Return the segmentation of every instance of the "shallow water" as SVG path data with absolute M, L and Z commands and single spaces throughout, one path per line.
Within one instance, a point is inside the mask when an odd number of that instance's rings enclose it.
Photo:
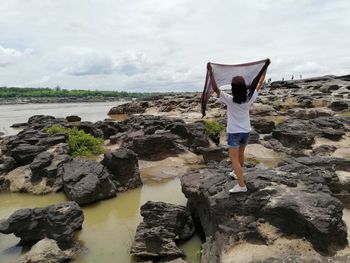
M 137 226 L 142 220 L 140 213 L 140 206 L 149 200 L 154 201 L 162 201 L 177 204 L 186 205 L 186 199 L 181 191 L 180 182 L 179 177 L 166 182 L 143 185 L 142 187 L 119 194 L 116 198 L 105 200 L 89 206 L 83 207 L 85 219 L 83 225 L 83 229 L 77 233 L 78 240 L 87 248 L 87 252 L 73 262 L 80 262 L 78 263 L 113 262 L 136 262 L 129 254 L 129 248 L 132 243 Z M 66 200 L 62 193 L 43 196 L 35 196 L 24 194 L 0 194 L 0 218 L 6 218 L 17 209 L 27 207 L 39 207 L 61 202 Z M 14 247 L 19 240 L 12 235 L 6 235 L 0 234 L 0 262 L 5 263 L 19 256 L 21 252 L 20 247 Z M 185 251 L 189 262 L 195 262 L 195 254 L 200 248 L 201 243 L 198 237 L 196 236 L 180 247 Z
M 13 135 L 17 133 L 20 129 L 15 129 L 10 127 L 12 124 L 17 123 L 27 122 L 29 117 L 34 115 L 39 114 L 51 115 L 55 117 L 64 117 L 71 115 L 77 115 L 81 117 L 83 121 L 90 121 L 95 122 L 109 117 L 107 114 L 112 107 L 119 105 L 126 102 L 114 101 L 116 102 L 106 102 L 84 103 L 60 103 L 26 104 L 0 105 L 0 132 L 2 132 L 6 135 Z M 120 118 L 120 116 L 113 116 L 116 118 Z
M 140 206 L 150 200 L 185 205 L 187 200 L 182 193 L 179 178 L 186 170 L 184 166 L 193 166 L 198 161 L 187 153 L 182 156 L 158 163 L 140 162 L 141 175 L 146 173 L 149 178 L 144 177 L 145 184 L 140 188 L 121 193 L 115 198 L 103 201 L 89 206 L 83 207 L 85 218 L 82 230 L 77 233 L 77 238 L 88 250 L 75 261 L 80 263 L 105 262 L 114 262 L 118 263 L 135 262 L 130 256 L 128 251 L 133 240 L 137 225 L 141 222 Z M 0 131 L 8 135 L 16 134 L 19 130 L 9 127 L 15 123 L 26 122 L 30 116 L 38 114 L 45 114 L 57 117 L 65 117 L 69 115 L 79 115 L 83 121 L 96 121 L 111 118 L 118 121 L 126 119 L 128 115 L 114 115 L 108 116 L 107 113 L 111 107 L 121 104 L 121 102 L 107 102 L 102 103 L 27 104 L 15 105 L 0 105 Z M 23 208 L 43 207 L 52 204 L 66 201 L 65 196 L 61 193 L 42 196 L 36 196 L 25 194 L 19 194 L 1 193 L 0 198 L 0 219 L 7 217 L 18 209 Z M 0 263 L 7 263 L 21 254 L 21 247 L 17 246 L 19 239 L 12 235 L 6 235 L 0 234 Z M 180 247 L 184 250 L 189 262 L 196 262 L 196 252 L 200 250 L 200 241 L 197 235 Z M 166 169 L 162 168 L 165 161 L 169 164 Z M 167 178 L 159 178 L 165 174 Z

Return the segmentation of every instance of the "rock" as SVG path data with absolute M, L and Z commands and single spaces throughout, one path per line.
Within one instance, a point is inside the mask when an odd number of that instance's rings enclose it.
M 118 129 L 117 128 L 112 126 L 112 122 L 105 122 L 99 121 L 95 123 L 94 126 L 99 129 L 102 130 L 104 139 L 107 139 L 114 135 L 116 135 L 118 133 Z
M 141 206 L 141 214 L 143 217 L 143 222 L 150 227 L 157 226 L 162 226 L 171 232 L 175 233 L 177 241 L 184 241 L 192 237 L 195 231 L 194 223 L 190 213 L 185 206 L 176 205 L 162 202 L 155 202 L 149 201 Z
M 320 117 L 333 116 L 334 114 L 335 113 L 331 110 L 327 108 L 320 108 L 306 109 L 302 109 L 298 108 L 296 109 L 292 109 L 288 111 L 290 113 L 294 115 L 294 117 L 298 118 L 299 119 L 312 119 Z
M 332 154 L 332 153 L 338 148 L 332 145 L 322 145 L 312 150 L 312 154 L 315 155 L 324 156 L 328 156 Z
M 95 126 L 92 122 L 85 121 L 77 124 L 74 124 L 73 127 L 77 127 L 77 129 L 82 130 L 86 133 L 87 133 L 95 137 L 97 137 L 102 138 L 104 135 L 103 131 Z
M 27 144 L 21 144 L 11 150 L 12 156 L 18 164 L 22 165 L 31 163 L 37 155 L 45 150 L 45 147 L 43 146 L 39 146 Z
M 63 190 L 66 195 L 70 200 L 74 200 L 79 204 L 83 205 L 95 202 L 104 199 L 114 197 L 116 196 L 116 190 L 114 185 L 111 179 L 111 174 L 106 170 L 104 166 L 97 162 L 88 160 L 79 159 L 75 159 L 70 162 L 66 163 L 60 167 L 58 171 L 58 175 L 62 176 L 63 180 Z
M 340 186 L 334 170 L 330 169 L 332 163 L 338 169 L 343 169 L 350 161 L 333 158 L 296 158 L 282 164 L 276 169 L 266 169 L 252 168 L 246 170 L 245 175 L 248 193 L 231 195 L 227 192 L 235 183 L 225 175 L 225 171 L 231 168 L 218 166 L 211 168 L 193 171 L 181 177 L 182 191 L 188 199 L 188 206 L 197 220 L 207 241 L 203 246 L 202 262 L 221 262 L 222 252 L 242 242 L 252 240 L 265 243 L 266 239 L 259 231 L 258 224 L 263 221 L 276 227 L 282 236 L 290 237 L 294 235 L 308 239 L 316 250 L 326 253 L 333 253 L 334 245 L 340 249 L 347 245 L 346 226 L 342 219 L 343 204 L 331 193 L 338 191 Z M 349 187 L 345 184 L 341 191 Z
M 251 107 L 250 109 L 250 113 L 251 115 L 262 116 L 267 116 L 274 115 L 276 112 L 276 110 L 271 106 L 258 103 L 254 103 Z
M 251 124 L 254 129 L 255 130 L 259 133 L 271 133 L 272 131 L 275 127 L 275 125 L 273 121 L 271 121 L 261 118 L 253 118 L 255 119 L 251 119 Z
M 7 172 L 15 168 L 16 164 L 16 162 L 14 158 L 13 158 L 9 156 L 3 155 L 1 156 L 0 157 L 0 174 L 6 173 Z
M 329 108 L 330 108 L 335 111 L 340 111 L 344 110 L 349 109 L 349 103 L 346 101 L 342 100 L 340 101 L 335 101 L 331 102 L 330 106 L 329 104 Z
M 165 157 L 173 156 L 184 151 L 175 141 L 179 138 L 173 134 L 167 133 L 162 134 L 157 134 L 147 135 L 140 137 L 135 137 L 130 144 L 128 148 L 134 151 L 141 159 L 150 160 L 159 160 L 167 158 Z
M 250 132 L 248 143 L 249 144 L 256 144 L 260 143 L 259 136 L 259 135 L 253 128 Z
M 314 142 L 315 135 L 311 133 L 314 132 L 313 131 L 308 122 L 304 122 L 299 120 L 288 120 L 276 126 L 276 128 L 272 131 L 272 136 L 279 141 L 282 145 L 286 147 L 306 149 L 311 147 Z
M 141 207 L 141 214 L 143 217 L 143 222 L 138 226 L 133 244 L 131 248 L 130 253 L 140 258 L 156 260 L 157 261 L 162 260 L 168 260 L 184 256 L 183 252 L 177 247 L 176 242 L 185 240 L 191 237 L 195 231 L 193 222 L 190 214 L 186 207 L 158 202 L 153 202 L 149 201 Z
M 24 122 L 26 123 L 16 123 L 11 125 L 10 127 L 15 128 L 22 128 L 28 126 L 28 123 Z
M 207 163 L 210 161 L 214 161 L 219 162 L 228 157 L 228 151 L 227 147 L 223 146 L 217 146 L 219 147 L 209 148 L 199 148 L 203 156 L 204 162 Z
M 62 263 L 66 262 L 71 259 L 68 255 L 59 248 L 56 241 L 51 239 L 45 238 L 35 244 L 31 249 L 31 250 L 14 262 L 17 263 Z
M 56 175 L 57 168 L 52 172 L 47 171 L 40 175 L 36 174 L 33 179 L 33 174 L 28 164 L 24 166 L 20 166 L 4 175 L 3 179 L 6 186 L 3 191 L 17 192 L 24 193 L 28 193 L 36 195 L 41 195 L 59 191 L 62 187 L 62 179 Z
M 121 148 L 105 154 L 104 153 L 104 158 L 101 163 L 106 166 L 112 175 L 111 179 L 114 181 L 119 191 L 123 191 L 129 189 L 137 188 L 138 186 L 142 185 L 141 177 L 140 176 L 137 156 L 131 149 Z
M 50 153 L 46 151 L 37 155 L 33 161 L 30 165 L 30 169 L 31 169 L 33 175 L 32 177 L 32 181 L 37 181 L 36 178 L 41 179 L 41 178 L 43 174 L 43 168 L 44 168 L 50 165 L 53 158 L 53 155 Z
M 70 248 L 76 244 L 74 237 L 74 232 L 79 229 L 81 229 L 84 218 L 83 211 L 76 202 L 64 202 L 61 203 L 42 208 L 37 208 L 29 209 L 31 208 L 20 209 L 15 212 L 8 218 L 0 221 L 0 233 L 7 234 L 13 234 L 20 238 L 22 243 L 31 243 L 36 242 L 44 238 L 48 238 L 57 241 L 58 246 L 62 249 Z
M 108 115 L 117 114 L 129 114 L 140 113 L 144 113 L 146 109 L 147 108 L 149 107 L 149 103 L 147 102 L 139 102 L 135 101 L 135 102 L 126 103 L 112 108 L 110 110 L 108 113 Z
M 338 85 L 333 84 L 329 85 L 325 85 L 320 88 L 320 91 L 324 93 L 330 93 L 335 90 L 337 90 L 341 87 Z
M 68 122 L 77 122 L 81 121 L 81 117 L 80 117 L 76 115 L 69 115 L 71 116 L 67 116 L 66 119 Z
M 144 223 L 140 223 L 136 231 L 135 239 L 130 250 L 131 254 L 139 258 L 150 259 L 148 258 L 163 259 L 170 259 L 174 258 L 183 257 L 184 253 L 177 246 L 175 242 L 175 234 L 160 226 L 149 228 L 144 225 Z

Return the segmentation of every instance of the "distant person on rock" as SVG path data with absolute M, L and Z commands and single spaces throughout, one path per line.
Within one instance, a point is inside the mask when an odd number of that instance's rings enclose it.
M 247 192 L 247 188 L 245 182 L 242 168 L 244 164 L 244 155 L 245 147 L 247 146 L 251 129 L 250 122 L 249 108 L 256 99 L 260 88 L 264 85 L 265 74 L 263 74 L 260 79 L 255 91 L 250 100 L 249 101 L 247 96 L 248 90 L 244 78 L 241 76 L 236 76 L 232 78 L 231 85 L 232 95 L 230 95 L 218 88 L 213 87 L 215 92 L 219 98 L 219 100 L 227 105 L 227 141 L 229 149 L 229 155 L 233 171 L 230 174 L 231 177 L 238 180 L 238 184 L 228 191 L 231 193 Z

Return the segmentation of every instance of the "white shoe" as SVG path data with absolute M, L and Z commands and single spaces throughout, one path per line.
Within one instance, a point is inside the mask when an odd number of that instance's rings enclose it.
M 235 171 L 232 171 L 228 173 L 228 176 L 235 180 L 237 179 L 237 175 L 233 172 Z
M 247 187 L 245 186 L 242 187 L 237 184 L 237 186 L 236 184 L 233 188 L 229 190 L 230 193 L 234 193 L 247 192 Z

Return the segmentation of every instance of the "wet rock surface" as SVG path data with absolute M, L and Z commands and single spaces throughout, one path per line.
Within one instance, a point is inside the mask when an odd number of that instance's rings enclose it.
M 153 202 L 149 201 L 141 207 L 141 214 L 143 217 L 143 222 L 138 226 L 133 244 L 131 248 L 130 253 L 142 259 L 150 259 L 154 261 L 176 259 L 174 258 L 183 257 L 184 253 L 177 247 L 177 243 L 179 243 L 190 238 L 194 234 L 195 228 L 190 213 L 184 206 L 169 204 L 161 202 Z
M 13 263 L 63 263 L 68 261 L 72 258 L 59 248 L 56 241 L 51 239 L 45 238 L 36 243 L 31 249 L 31 250 L 24 255 L 18 259 Z
M 20 209 L 15 212 L 8 218 L 0 221 L 0 233 L 7 234 L 13 234 L 20 238 L 22 243 L 33 243 L 45 238 L 47 238 L 55 240 L 61 249 L 67 249 L 78 245 L 74 237 L 74 232 L 79 229 L 81 229 L 84 218 L 83 212 L 77 203 L 73 202 L 65 202 L 42 208 L 32 208 Z
M 79 159 L 75 159 L 60 167 L 58 174 L 63 180 L 63 190 L 67 197 L 81 205 L 92 203 L 97 201 L 116 196 L 116 189 L 114 184 L 111 179 L 111 175 L 104 166 L 97 162 L 88 160 Z
M 265 169 L 253 168 L 247 169 L 245 175 L 248 192 L 239 194 L 230 195 L 228 191 L 235 183 L 227 176 L 230 166 L 213 167 L 190 173 L 182 177 L 182 189 L 189 202 L 189 206 L 195 218 L 202 228 L 210 249 L 202 259 L 202 262 L 212 262 L 214 258 L 220 262 L 221 255 L 230 240 L 235 240 L 235 242 L 257 240 L 263 243 L 271 242 L 259 233 L 258 225 L 262 222 L 266 222 L 278 228 L 280 232 L 289 237 L 294 236 L 307 239 L 313 246 L 315 250 L 330 254 L 334 253 L 334 248 L 341 249 L 347 245 L 347 233 L 346 226 L 342 218 L 343 204 L 333 195 L 339 193 L 350 195 L 349 186 L 347 182 L 342 182 L 336 174 L 336 170 L 350 169 L 349 160 L 323 157 L 303 157 L 289 159 L 280 163 L 278 168 L 272 169 Z
M 122 148 L 105 154 L 103 159 L 101 163 L 106 167 L 107 167 L 111 174 L 111 178 L 114 182 L 119 192 L 120 191 L 124 191 L 128 189 L 136 188 L 142 184 L 141 178 L 140 176 L 137 156 L 131 149 Z

